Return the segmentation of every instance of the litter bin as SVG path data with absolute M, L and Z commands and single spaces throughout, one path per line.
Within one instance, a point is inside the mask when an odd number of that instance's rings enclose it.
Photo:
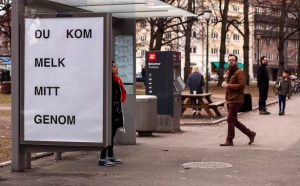
M 137 95 L 136 98 L 136 132 L 137 130 L 139 136 L 151 136 L 152 132 L 156 130 L 157 118 L 157 97 L 153 95 Z
M 11 82 L 9 81 L 3 81 L 0 86 L 1 88 L 0 89 L 0 93 L 3 94 L 11 94 Z

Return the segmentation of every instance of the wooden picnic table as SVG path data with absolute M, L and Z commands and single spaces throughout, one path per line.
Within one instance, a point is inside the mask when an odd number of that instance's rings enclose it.
M 225 101 L 213 102 L 211 99 L 212 94 L 211 93 L 193 94 L 192 94 L 185 92 L 181 94 L 182 106 L 182 113 L 184 112 L 186 108 L 190 108 L 195 109 L 199 108 L 204 109 L 207 114 L 210 118 L 215 117 L 211 111 L 212 110 L 213 110 L 216 116 L 222 116 L 217 107 L 224 106 Z M 192 98 L 196 98 L 196 104 L 192 104 L 191 99 Z

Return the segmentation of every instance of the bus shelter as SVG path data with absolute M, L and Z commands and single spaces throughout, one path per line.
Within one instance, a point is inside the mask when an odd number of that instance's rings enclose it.
M 21 171 L 31 167 L 31 152 L 56 152 L 98 150 L 110 144 L 111 102 L 111 60 L 115 58 L 120 69 L 119 74 L 123 79 L 128 95 L 127 102 L 124 107 L 125 123 L 135 124 L 134 112 L 135 108 L 135 22 L 135 18 L 182 16 L 186 17 L 195 15 L 158 0 L 28 0 L 12 1 L 12 128 L 12 171 Z

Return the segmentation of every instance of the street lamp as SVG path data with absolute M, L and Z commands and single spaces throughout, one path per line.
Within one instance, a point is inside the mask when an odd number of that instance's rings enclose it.
M 209 22 L 211 17 L 212 11 L 208 10 L 205 10 L 203 14 L 204 19 L 205 18 L 207 25 L 206 24 L 207 28 L 206 41 L 206 79 L 205 77 L 206 81 L 206 93 L 208 93 L 208 87 L 209 89 L 208 84 L 208 61 L 209 47 L 208 49 L 209 45 Z
M 259 48 L 261 36 L 259 32 L 256 33 L 257 45 L 257 62 L 256 75 L 257 75 L 258 70 L 260 62 L 258 61 L 260 61 L 259 57 L 261 56 L 259 56 L 260 50 Z

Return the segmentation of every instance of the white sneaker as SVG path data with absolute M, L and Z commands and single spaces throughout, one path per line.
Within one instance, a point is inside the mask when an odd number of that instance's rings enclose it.
M 117 164 L 121 164 L 124 162 L 122 160 L 117 158 L 113 156 L 114 157 L 108 157 L 108 161 L 109 160 L 114 163 Z
M 98 161 L 98 165 L 101 166 L 110 167 L 116 165 L 108 159 L 101 159 Z

